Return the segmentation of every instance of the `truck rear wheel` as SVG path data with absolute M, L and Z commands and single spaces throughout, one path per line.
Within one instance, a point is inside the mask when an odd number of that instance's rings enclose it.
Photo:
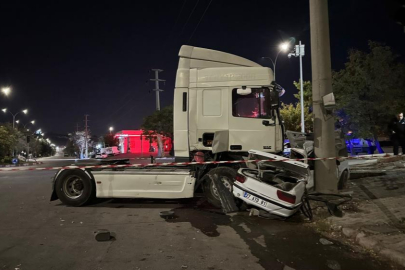
M 73 170 L 66 170 L 62 172 L 58 177 L 55 184 L 55 190 L 58 197 L 64 204 L 71 206 L 81 206 L 89 202 L 95 198 L 95 187 L 94 182 L 84 171 L 77 169 Z
M 233 191 L 233 185 L 234 179 L 236 175 L 236 171 L 234 169 L 227 167 L 220 167 L 213 169 L 206 174 L 203 178 L 203 186 L 202 184 L 204 194 L 207 199 L 209 203 L 221 209 L 221 203 L 218 191 L 215 187 L 210 177 L 216 174 L 221 181 L 227 189 L 231 192 Z

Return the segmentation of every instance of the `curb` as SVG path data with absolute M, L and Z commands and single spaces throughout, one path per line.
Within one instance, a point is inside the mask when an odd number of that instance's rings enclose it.
M 399 264 L 400 265 L 405 267 L 405 254 L 391 249 L 387 248 L 378 241 L 368 238 L 364 232 L 360 231 L 350 228 L 342 227 L 341 231 L 343 235 L 347 238 L 354 240 L 357 244 L 366 249 L 372 250 L 384 257 Z
M 354 169 L 350 169 L 350 179 L 357 179 L 361 178 L 377 176 L 381 176 L 386 174 L 386 170 L 363 170 L 365 169 L 358 170 Z
M 43 164 L 43 162 L 34 162 L 32 163 L 22 163 L 18 165 L 8 164 L 10 165 L 0 165 L 0 168 L 4 168 L 19 167 L 31 166 L 36 165 Z

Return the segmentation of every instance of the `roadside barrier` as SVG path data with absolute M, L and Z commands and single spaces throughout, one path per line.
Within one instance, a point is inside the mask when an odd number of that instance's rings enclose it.
M 4 168 L 0 168 L 0 172 L 3 171 L 38 171 L 49 170 L 72 169 L 91 169 L 114 168 L 138 168 L 149 167 L 172 166 L 187 166 L 191 165 L 230 164 L 246 163 L 267 162 L 275 162 L 298 161 L 310 161 L 343 160 L 351 160 L 362 159 L 366 160 L 370 159 L 396 157 L 391 155 L 368 155 L 366 156 L 340 157 L 318 158 L 311 158 L 293 159 L 285 158 L 274 160 L 275 159 L 263 160 L 245 160 L 223 161 L 217 161 L 195 162 L 174 162 L 160 163 L 138 164 L 130 164 L 108 165 L 88 165 L 78 166 L 74 165 L 70 166 L 48 167 L 20 167 Z

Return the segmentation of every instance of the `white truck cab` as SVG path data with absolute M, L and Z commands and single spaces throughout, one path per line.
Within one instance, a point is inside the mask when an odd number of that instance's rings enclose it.
M 177 72 L 174 97 L 174 148 L 176 161 L 189 161 L 193 157 L 192 153 L 198 151 L 208 151 L 214 153 L 247 153 L 251 148 L 267 152 L 277 153 L 282 151 L 283 141 L 282 123 L 277 115 L 278 95 L 272 86 L 273 78 L 273 73 L 271 69 L 260 65 L 244 58 L 227 53 L 201 48 L 183 45 L 179 53 L 179 64 Z

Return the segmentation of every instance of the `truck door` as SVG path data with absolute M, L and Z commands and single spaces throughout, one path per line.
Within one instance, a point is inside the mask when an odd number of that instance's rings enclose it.
M 281 129 L 279 121 L 274 114 L 276 113 L 271 110 L 270 101 L 270 90 L 265 87 L 261 88 L 251 88 L 251 90 L 239 95 L 236 88 L 230 89 L 232 98 L 231 101 L 229 123 L 229 146 L 231 151 L 248 151 L 252 149 L 267 152 L 276 152 L 281 151 L 282 140 Z

